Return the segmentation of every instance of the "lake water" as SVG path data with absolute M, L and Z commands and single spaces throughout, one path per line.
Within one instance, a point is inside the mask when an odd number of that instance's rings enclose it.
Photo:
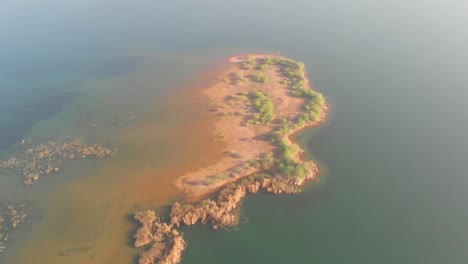
M 287 1 L 245 0 L 226 2 L 211 0 L 190 1 L 102 0 L 67 1 L 49 0 L 37 2 L 5 0 L 0 5 L 0 147 L 5 158 L 9 148 L 23 139 L 38 139 L 57 136 L 81 137 L 119 147 L 119 154 L 108 159 L 71 161 L 62 176 L 44 176 L 35 186 L 23 187 L 19 175 L 0 174 L 0 199 L 23 201 L 32 196 L 31 222 L 18 232 L 0 262 L 8 264 L 41 263 L 133 263 L 139 251 L 131 247 L 131 236 L 136 226 L 129 218 L 136 209 L 155 208 L 164 212 L 164 207 L 181 196 L 171 183 L 179 175 L 214 161 L 223 145 L 211 139 L 213 119 L 207 111 L 207 101 L 195 95 L 196 88 L 216 73 L 202 70 L 218 65 L 221 59 L 236 53 L 273 52 L 305 62 L 314 87 L 325 95 L 333 106 L 327 125 L 301 133 L 299 140 L 313 158 L 319 161 L 326 173 L 318 185 L 308 187 L 304 194 L 293 196 L 258 195 L 249 197 L 244 205 L 245 222 L 235 231 L 213 231 L 206 227 L 196 227 L 183 230 L 189 246 L 182 263 L 441 263 L 460 264 L 468 262 L 468 165 L 468 116 L 466 78 L 468 74 L 468 4 L 461 0 L 443 1 L 429 0 Z M 57 255 L 61 247 L 92 244 L 94 248 L 87 253 L 65 257 Z

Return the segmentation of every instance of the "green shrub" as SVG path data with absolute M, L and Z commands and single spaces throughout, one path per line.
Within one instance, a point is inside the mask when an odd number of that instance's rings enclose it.
M 245 77 L 236 72 L 230 75 L 232 82 L 235 85 L 239 85 L 245 82 L 246 81 Z
M 269 65 L 261 64 L 259 65 L 258 65 L 257 69 L 263 72 L 267 70 L 269 67 Z
M 267 83 L 269 81 L 269 77 L 264 74 L 265 73 L 260 72 L 258 73 L 253 73 L 250 75 L 250 79 L 255 82 L 262 83 Z
M 249 59 L 247 60 L 242 62 L 241 64 L 241 68 L 245 69 L 246 70 L 252 70 L 256 64 L 254 60 Z
M 205 182 L 209 185 L 214 185 L 228 178 L 228 175 L 225 173 L 221 173 L 219 174 L 210 176 L 206 178 Z
M 309 172 L 309 167 L 308 163 L 304 162 L 297 162 L 290 160 L 285 160 L 287 161 L 283 161 L 278 164 L 278 169 L 283 176 L 293 178 L 303 179 L 308 176 Z
M 263 170 L 267 170 L 274 166 L 275 162 L 274 156 L 272 152 L 268 152 L 270 153 L 267 153 L 262 157 L 258 160 L 259 167 L 263 169 Z
M 251 104 L 255 112 L 253 120 L 249 120 L 251 124 L 252 123 L 266 123 L 272 121 L 274 118 L 274 106 L 270 99 L 264 95 L 261 91 L 256 91 L 249 94 L 251 99 Z

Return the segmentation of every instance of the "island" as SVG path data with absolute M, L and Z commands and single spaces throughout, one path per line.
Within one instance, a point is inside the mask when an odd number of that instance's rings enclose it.
M 183 175 L 175 183 L 189 197 L 209 197 L 195 203 L 174 203 L 165 222 L 151 210 L 136 212 L 133 218 L 141 224 L 135 235 L 135 247 L 150 247 L 140 254 L 139 264 L 149 264 L 158 263 L 171 264 L 180 263 L 186 243 L 178 227 L 199 224 L 209 224 L 215 229 L 236 226 L 239 221 L 241 204 L 247 194 L 254 194 L 261 190 L 277 194 L 293 194 L 301 192 L 301 188 L 306 182 L 316 180 L 319 170 L 314 162 L 301 159 L 302 150 L 292 139 L 294 134 L 307 127 L 316 126 L 325 120 L 329 107 L 323 95 L 311 89 L 304 64 L 278 55 L 266 55 L 252 54 L 229 57 L 230 67 L 215 80 L 213 84 L 201 90 L 209 99 L 213 107 L 211 111 L 220 117 L 214 127 L 215 138 L 225 141 L 227 146 L 220 161 L 208 167 Z

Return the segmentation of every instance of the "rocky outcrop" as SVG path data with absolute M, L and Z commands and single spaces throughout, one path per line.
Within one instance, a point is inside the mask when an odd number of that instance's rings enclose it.
M 165 264 L 173 264 L 180 263 L 182 254 L 185 249 L 186 244 L 181 234 L 170 224 L 164 223 L 159 220 L 154 211 L 147 210 L 142 212 L 137 212 L 134 217 L 141 225 L 134 237 L 135 237 L 135 247 L 140 247 L 152 244 L 151 248 L 141 253 L 139 260 L 139 264 L 154 264 L 158 263 Z
M 180 263 L 182 254 L 185 249 L 186 244 L 181 233 L 175 229 L 181 226 L 189 226 L 197 224 L 209 224 L 215 229 L 235 226 L 239 223 L 240 215 L 240 209 L 243 201 L 247 194 L 257 193 L 261 190 L 277 194 L 286 193 L 293 194 L 301 191 L 300 187 L 289 182 L 286 178 L 280 177 L 274 177 L 268 174 L 257 174 L 249 177 L 238 183 L 228 185 L 219 193 L 216 199 L 206 199 L 197 204 L 182 204 L 177 202 L 172 205 L 169 222 L 163 222 L 157 217 L 155 212 L 150 210 L 135 213 L 134 217 L 141 225 L 134 236 L 135 240 L 135 247 L 141 247 L 152 244 L 151 248 L 141 253 L 139 261 L 140 264 L 153 264 L 158 263 L 173 264 Z

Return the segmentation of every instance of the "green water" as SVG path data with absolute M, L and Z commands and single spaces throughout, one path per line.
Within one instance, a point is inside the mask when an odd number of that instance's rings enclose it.
M 54 92 L 73 91 L 82 94 L 46 118 L 29 117 L 29 122 L 17 122 L 13 132 L 29 137 L 56 135 L 82 136 L 105 141 L 134 123 L 111 124 L 99 129 L 89 128 L 87 119 L 106 120 L 115 113 L 135 112 L 138 122 L 145 122 L 156 103 L 212 61 L 235 53 L 276 52 L 304 62 L 314 86 L 327 97 L 333 107 L 328 123 L 320 128 L 302 133 L 300 140 L 312 156 L 325 166 L 327 172 L 320 185 L 309 187 L 306 193 L 296 196 L 260 195 L 249 197 L 244 206 L 245 221 L 237 231 L 214 231 L 200 227 L 183 230 L 189 246 L 182 263 L 441 263 L 460 264 L 468 262 L 468 203 L 467 180 L 468 148 L 468 119 L 466 79 L 468 72 L 468 31 L 466 15 L 468 5 L 462 1 L 413 0 L 409 1 L 263 1 L 257 0 L 224 2 L 211 0 L 193 1 L 80 1 L 67 3 L 50 0 L 36 4 L 8 0 L 0 5 L 0 53 L 1 131 L 13 127 L 14 110 Z M 31 194 L 45 201 L 53 200 L 55 187 L 65 184 L 80 184 L 82 177 L 79 169 L 58 181 L 47 180 L 28 190 L 19 185 L 20 179 L 7 175 L 0 175 L 0 196 L 21 199 Z M 17 252 L 33 232 L 49 219 L 46 214 L 41 222 L 38 216 L 12 246 Z M 172 127 L 170 119 L 188 122 L 180 116 L 162 113 L 157 121 Z M 48 208 L 38 200 L 36 210 Z M 128 245 L 122 244 L 122 251 L 129 252 Z M 96 163 L 85 165 L 90 171 Z M 65 258 L 61 263 L 73 263 Z

